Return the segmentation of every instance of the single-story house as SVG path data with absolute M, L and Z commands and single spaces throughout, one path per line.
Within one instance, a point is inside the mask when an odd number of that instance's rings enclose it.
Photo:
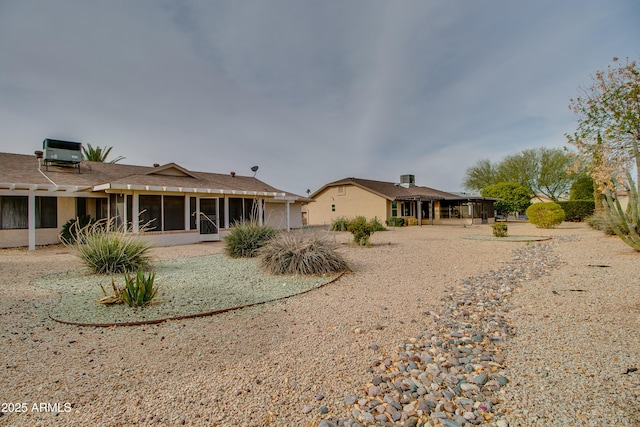
M 255 219 L 260 223 L 287 230 L 302 227 L 302 204 L 310 199 L 277 189 L 251 176 L 241 176 L 234 173 L 224 174 L 191 171 L 174 163 L 150 167 L 85 161 L 79 160 L 57 161 L 46 151 L 37 151 L 35 155 L 0 153 L 0 248 L 28 246 L 32 251 L 36 245 L 58 244 L 61 227 L 70 219 L 85 215 L 98 219 L 112 220 L 119 225 L 126 224 L 130 232 L 138 233 L 154 245 L 163 246 L 221 240 L 235 222 Z
M 399 183 L 387 182 L 356 178 L 346 178 L 327 184 L 308 196 L 316 202 L 308 205 L 307 219 L 310 225 L 330 225 L 336 218 L 362 216 L 369 219 L 376 218 L 381 221 L 385 221 L 392 217 L 403 217 L 406 224 L 408 218 L 415 218 L 420 225 L 493 223 L 494 219 L 494 199 L 477 196 L 450 193 L 423 186 L 415 186 L 415 175 L 402 175 Z

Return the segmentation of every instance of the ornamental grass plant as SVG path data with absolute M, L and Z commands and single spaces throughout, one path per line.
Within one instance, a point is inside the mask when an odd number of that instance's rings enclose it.
M 225 238 L 225 253 L 233 258 L 237 258 L 254 257 L 258 255 L 259 249 L 263 246 L 273 237 L 278 233 L 273 227 L 266 225 L 261 225 L 256 221 L 252 220 L 244 222 L 235 222 L 229 233 Z
M 150 266 L 150 258 L 149 251 L 153 246 L 139 237 L 125 227 L 115 225 L 115 217 L 110 220 L 99 220 L 78 229 L 73 241 L 63 241 L 64 245 L 68 247 L 84 264 L 97 274 L 107 274 L 133 272 L 140 270 L 148 270 Z M 144 225 L 141 230 L 147 229 Z
M 280 233 L 259 250 L 259 258 L 261 266 L 269 273 L 279 275 L 314 275 L 351 271 L 345 259 L 337 251 L 337 244 L 327 238 L 313 232 L 295 231 L 286 233 Z

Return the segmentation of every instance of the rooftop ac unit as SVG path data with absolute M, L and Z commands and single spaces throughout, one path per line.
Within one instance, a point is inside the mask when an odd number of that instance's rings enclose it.
M 68 166 L 77 167 L 79 172 L 79 165 L 82 160 L 82 145 L 81 143 L 51 139 L 46 139 L 43 141 L 44 161 L 46 167 L 50 164 L 62 166 Z

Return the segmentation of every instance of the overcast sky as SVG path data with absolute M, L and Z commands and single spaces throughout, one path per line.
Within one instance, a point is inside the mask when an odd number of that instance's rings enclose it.
M 122 163 L 144 165 L 174 162 L 192 170 L 250 175 L 252 165 L 260 165 L 257 177 L 278 188 L 302 195 L 332 181 L 351 176 L 398 182 L 400 174 L 415 174 L 417 184 L 448 191 L 461 191 L 465 169 L 481 159 L 497 159 L 529 148 L 566 146 L 564 134 L 575 130 L 575 118 L 567 105 L 595 71 L 606 68 L 614 57 L 640 59 L 640 2 L 636 0 L 515 1 L 511 0 L 455 1 L 296 0 L 280 1 L 58 0 L 54 1 L 0 0 L 0 152 L 32 154 L 46 137 L 114 147 L 111 155 L 127 157 Z

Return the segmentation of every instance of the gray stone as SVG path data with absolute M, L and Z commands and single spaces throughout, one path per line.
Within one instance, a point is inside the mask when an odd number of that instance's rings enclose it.
M 334 422 L 327 420 L 321 420 L 319 424 L 318 423 L 318 427 L 337 427 L 337 423 L 336 425 Z M 353 424 L 352 425 L 353 427 Z
M 353 395 L 346 395 L 344 399 L 345 404 L 350 405 L 354 405 L 357 400 L 357 396 Z
M 412 418 L 407 419 L 403 426 L 404 427 L 416 427 L 418 422 L 418 419 L 414 417 L 410 417 Z
M 484 385 L 488 381 L 488 377 L 487 374 L 482 373 L 474 377 L 472 381 L 476 384 L 479 385 Z
M 318 410 L 321 414 L 325 414 L 329 412 L 329 409 L 327 408 L 328 407 L 323 405 L 319 407 Z

